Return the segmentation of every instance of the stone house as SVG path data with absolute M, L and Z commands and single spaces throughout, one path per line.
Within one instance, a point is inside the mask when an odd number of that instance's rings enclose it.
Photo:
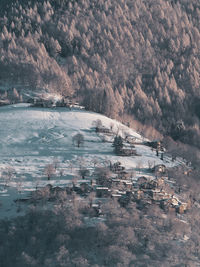
M 111 190 L 107 187 L 96 187 L 96 196 L 100 198 L 103 197 L 109 197 L 111 194 Z

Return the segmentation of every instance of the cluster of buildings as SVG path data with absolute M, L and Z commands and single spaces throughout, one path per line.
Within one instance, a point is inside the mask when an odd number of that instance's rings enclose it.
M 93 178 L 85 189 L 85 192 L 83 189 L 83 185 L 81 185 L 79 190 L 82 194 L 93 191 L 96 193 L 96 198 L 108 198 L 110 197 L 118 200 L 122 206 L 126 206 L 131 201 L 136 202 L 141 209 L 146 208 L 150 205 L 155 204 L 159 205 L 164 211 L 173 211 L 181 214 L 191 207 L 192 201 L 188 198 L 187 200 L 181 197 L 180 191 L 177 191 L 176 183 L 172 178 L 170 179 L 167 175 L 167 168 L 163 163 L 152 167 L 150 171 L 151 171 L 153 175 L 147 176 L 142 176 L 138 178 L 132 177 L 132 173 L 125 170 L 125 168 L 120 162 L 116 162 L 108 166 L 109 172 L 106 176 L 104 171 L 98 173 L 97 178 L 93 173 Z M 124 139 L 117 135 L 113 143 L 114 151 L 120 151 L 120 156 L 129 156 L 136 155 L 136 150 L 133 149 L 136 141 L 134 137 L 128 136 Z M 155 141 L 145 144 L 159 151 L 164 151 L 164 147 L 160 141 Z M 102 133 L 107 135 L 113 134 L 111 129 L 109 129 L 101 125 L 95 128 L 97 133 Z
M 188 209 L 191 207 L 191 201 L 190 199 L 186 200 L 181 197 L 181 195 L 176 192 L 175 187 L 175 181 L 167 177 L 163 177 L 152 179 L 151 179 L 144 177 L 140 177 L 135 183 L 134 185 L 136 189 L 133 193 L 135 201 L 139 202 L 142 206 L 147 206 L 154 203 L 159 205 L 163 210 L 168 211 L 172 211 L 177 212 L 182 214 L 183 213 Z
M 93 199 L 88 203 L 95 216 L 99 216 L 101 213 L 101 203 L 105 202 L 108 198 L 116 199 L 125 208 L 131 201 L 136 203 L 139 209 L 148 209 L 149 205 L 155 204 L 167 212 L 175 212 L 181 214 L 185 213 L 192 205 L 192 201 L 189 197 L 188 199 L 182 197 L 179 190 L 177 190 L 176 182 L 171 178 L 170 180 L 167 176 L 161 175 L 159 177 L 147 176 L 141 176 L 137 179 L 123 167 L 120 162 L 117 162 L 108 166 L 109 174 L 105 176 L 105 172 L 99 172 L 95 178 L 95 173 L 91 176 L 85 178 L 64 188 L 54 187 L 48 185 L 44 188 L 37 190 L 33 193 L 33 198 L 36 200 L 42 200 L 44 197 L 50 201 L 57 199 L 60 193 L 64 191 L 69 195 L 73 196 L 73 192 L 78 193 L 81 197 L 86 198 L 93 192 Z M 163 169 L 163 166 L 158 165 L 156 169 Z
M 131 171 L 127 171 L 124 166 L 122 166 L 120 162 L 110 163 L 109 166 L 100 168 L 98 170 L 94 171 L 91 178 L 89 173 L 83 179 L 77 183 L 72 183 L 72 185 L 64 189 L 57 189 L 50 188 L 50 192 L 52 192 L 54 196 L 57 191 L 64 190 L 69 194 L 75 192 L 83 197 L 87 197 L 92 191 L 96 196 L 94 200 L 89 206 L 95 209 L 95 214 L 99 216 L 100 212 L 101 202 L 108 198 L 116 199 L 121 205 L 125 207 L 132 201 L 136 203 L 139 209 L 148 209 L 149 205 L 156 204 L 166 212 L 176 212 L 182 214 L 191 207 L 192 202 L 190 198 L 182 197 L 180 190 L 178 190 L 175 180 L 168 177 L 166 165 L 162 164 L 151 167 L 151 175 L 146 175 L 135 178 Z M 119 150 L 121 155 L 132 155 L 136 153 L 133 149 L 136 139 L 127 136 L 124 141 L 120 136 L 116 136 L 113 144 L 115 151 Z M 96 132 L 108 135 L 113 134 L 112 130 L 102 126 L 100 122 L 96 128 Z M 149 142 L 147 145 L 160 150 L 164 150 L 160 142 Z M 127 142 L 124 146 L 123 141 Z
M 31 106 L 37 107 L 48 108 L 61 107 L 65 107 L 70 108 L 74 105 L 76 104 L 71 99 L 62 97 L 62 98 L 59 99 L 51 97 L 41 98 L 43 97 L 34 97 L 33 99 L 29 99 L 29 102 L 33 105 Z
M 180 192 L 177 192 L 176 185 L 175 181 L 166 177 L 161 175 L 158 177 L 153 177 L 142 176 L 137 179 L 132 178 L 130 173 L 126 172 L 124 167 L 119 163 L 121 162 L 117 162 L 110 166 L 112 173 L 109 177 L 104 177 L 104 179 L 99 179 L 97 178 L 94 189 L 96 193 L 97 198 L 107 198 L 109 197 L 117 199 L 121 204 L 121 205 L 125 206 L 131 201 L 136 202 L 141 209 L 146 208 L 152 204 L 156 204 L 160 206 L 163 210 L 168 211 L 173 211 L 181 214 L 191 207 L 191 200 L 189 199 L 186 200 L 181 197 Z M 162 174 L 163 174 L 164 165 L 158 165 L 153 168 Z

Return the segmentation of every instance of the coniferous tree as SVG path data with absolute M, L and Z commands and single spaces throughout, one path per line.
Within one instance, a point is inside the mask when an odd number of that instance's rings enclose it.
M 114 147 L 114 152 L 117 154 L 121 154 L 123 147 L 123 140 L 121 136 L 115 136 L 112 146 Z

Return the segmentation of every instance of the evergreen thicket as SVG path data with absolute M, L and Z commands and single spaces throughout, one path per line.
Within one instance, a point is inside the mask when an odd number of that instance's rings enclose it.
M 1 89 L 14 85 L 17 89 L 46 90 L 56 92 L 66 95 L 74 95 L 89 109 L 100 112 L 112 117 L 117 117 L 127 114 L 144 124 L 151 125 L 164 134 L 172 135 L 173 139 L 199 146 L 200 131 L 199 127 L 200 113 L 200 99 L 199 80 L 200 59 L 199 55 L 200 39 L 200 4 L 198 0 L 169 0 L 155 0 L 143 1 L 139 0 L 97 1 L 82 0 L 16 1 L 1 1 L 0 38 L 0 75 Z

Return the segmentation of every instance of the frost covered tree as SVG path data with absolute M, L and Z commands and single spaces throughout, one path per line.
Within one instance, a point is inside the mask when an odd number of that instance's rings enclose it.
M 98 132 L 98 129 L 102 127 L 103 125 L 101 120 L 99 119 L 98 119 L 94 121 L 93 120 L 92 125 L 96 126 L 95 127 L 96 132 Z
M 44 172 L 48 179 L 49 181 L 54 175 L 55 177 L 56 172 L 55 165 L 53 164 L 47 164 L 45 167 L 45 168 Z
M 73 144 L 75 144 L 78 148 L 82 145 L 84 144 L 84 138 L 83 134 L 79 133 L 77 133 L 77 134 L 73 136 L 72 141 L 73 139 Z
M 79 173 L 82 179 L 86 179 L 84 178 L 90 174 L 89 170 L 85 167 L 81 167 L 79 170 Z
M 6 187 L 7 185 L 8 187 L 9 182 L 11 182 L 11 181 L 15 176 L 16 173 L 14 168 L 10 166 L 6 167 L 2 172 L 1 177 L 2 177 Z

